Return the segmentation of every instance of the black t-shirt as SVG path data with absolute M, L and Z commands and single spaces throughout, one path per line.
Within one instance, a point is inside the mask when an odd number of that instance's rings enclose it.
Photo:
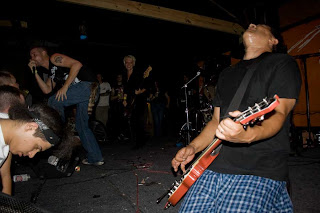
M 137 95 L 135 95 L 135 90 L 146 88 L 148 88 L 148 81 L 147 77 L 145 80 L 143 77 L 143 73 L 137 72 L 139 71 L 134 70 L 129 79 L 128 81 L 127 78 L 127 73 L 123 74 L 124 78 L 124 93 L 127 94 L 127 102 L 130 103 L 131 103 L 134 98 L 135 100 L 134 102 L 137 108 L 144 107 L 145 104 L 147 100 L 147 91 L 141 94 Z
M 250 81 L 239 108 L 240 112 L 257 103 L 261 102 L 264 97 L 272 97 L 276 94 L 281 98 L 298 99 L 300 90 L 301 80 L 299 69 L 296 62 L 293 58 L 286 54 L 268 53 L 264 53 L 255 59 L 240 61 L 237 65 L 225 69 L 220 75 L 217 87 L 217 92 L 213 101 L 213 105 L 220 108 L 220 116 L 225 115 L 227 109 L 243 78 L 247 70 L 246 67 L 250 65 L 261 57 L 263 57 L 259 63 Z M 223 145 L 220 154 L 214 162 L 210 165 L 210 169 L 217 172 L 231 174 L 240 174 L 255 175 L 278 180 L 286 180 L 288 173 L 287 160 L 290 148 L 289 139 L 290 116 L 288 116 L 281 130 L 275 136 L 261 141 L 254 142 L 250 144 L 240 144 L 223 141 Z

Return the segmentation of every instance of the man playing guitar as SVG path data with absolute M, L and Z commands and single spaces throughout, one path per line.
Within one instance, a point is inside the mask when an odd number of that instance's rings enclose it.
M 293 212 L 292 204 L 286 188 L 286 181 L 288 177 L 288 170 L 287 161 L 289 154 L 289 115 L 299 96 L 301 80 L 298 67 L 294 59 L 286 54 L 274 53 L 281 40 L 273 29 L 266 25 L 257 25 L 251 24 L 243 35 L 245 50 L 244 59 L 236 65 L 226 69 L 221 73 L 217 87 L 217 92 L 213 102 L 214 108 L 213 118 L 198 136 L 187 146 L 179 150 L 172 160 L 173 169 L 177 172 L 179 166 L 184 173 L 187 164 L 194 158 L 195 154 L 203 150 L 210 144 L 214 137 L 221 139 L 223 144 L 219 155 L 209 167 L 190 188 L 180 208 L 180 212 Z M 266 97 L 272 96 L 278 94 L 280 103 L 273 112 L 268 114 L 262 123 L 246 129 L 240 124 L 229 118 L 224 119 L 224 115 L 235 117 L 248 106 L 252 106 L 256 102 Z M 260 60 L 249 83 L 238 111 L 230 112 L 226 111 L 248 68 L 256 59 Z

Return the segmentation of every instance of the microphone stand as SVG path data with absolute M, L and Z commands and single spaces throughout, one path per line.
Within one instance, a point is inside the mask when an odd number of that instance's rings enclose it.
M 187 123 L 187 144 L 186 142 L 185 146 L 189 144 L 190 142 L 191 135 L 190 134 L 189 116 L 188 103 L 187 98 L 188 100 L 187 95 L 187 87 L 189 83 L 193 81 L 196 77 L 198 77 L 201 73 L 199 70 L 196 75 L 183 86 L 180 88 L 182 89 L 184 88 L 185 99 L 185 103 L 186 107 L 185 110 L 187 122 L 186 125 Z

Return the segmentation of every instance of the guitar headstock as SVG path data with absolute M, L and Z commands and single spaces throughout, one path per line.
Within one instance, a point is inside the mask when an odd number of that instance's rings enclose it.
M 241 113 L 241 115 L 235 118 L 234 121 L 237 121 L 246 126 L 247 125 L 250 123 L 252 123 L 258 120 L 262 120 L 264 119 L 264 115 L 274 110 L 279 104 L 279 98 L 276 94 L 274 97 L 270 98 L 265 98 L 259 103 L 257 103 L 253 106 L 248 108 L 248 109 Z
M 145 78 L 149 77 L 150 72 L 152 71 L 152 67 L 149 65 L 147 69 L 145 71 L 143 75 L 143 78 Z

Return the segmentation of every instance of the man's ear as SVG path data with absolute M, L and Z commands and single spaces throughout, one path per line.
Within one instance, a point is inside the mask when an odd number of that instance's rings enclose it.
M 30 122 L 25 125 L 25 130 L 28 130 L 26 131 L 30 130 L 34 130 L 38 128 L 38 124 L 35 122 Z
M 273 39 L 272 37 L 269 41 L 271 44 L 271 46 L 277 45 L 279 43 L 278 39 L 277 39 L 273 37 Z
M 44 57 L 47 53 L 47 51 L 43 49 L 41 52 L 41 53 Z
M 21 103 L 25 103 L 25 98 L 21 93 L 20 95 L 20 101 Z

